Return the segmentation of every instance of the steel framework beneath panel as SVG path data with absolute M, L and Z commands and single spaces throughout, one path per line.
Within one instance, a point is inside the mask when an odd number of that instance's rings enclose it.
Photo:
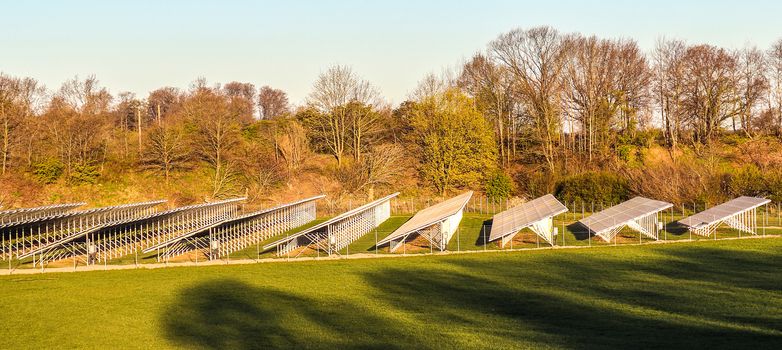
M 136 203 L 61 213 L 53 217 L 41 217 L 1 229 L 2 237 L 0 256 L 6 259 L 23 259 L 37 255 L 43 262 L 41 255 L 87 234 L 106 224 L 139 217 L 154 212 L 154 207 L 167 201 L 155 201 Z
M 678 221 L 695 234 L 708 237 L 723 223 L 734 229 L 752 234 L 756 234 L 756 209 L 770 203 L 770 199 L 742 196 Z
M 635 197 L 629 200 L 613 206 L 579 221 L 583 225 L 596 235 L 605 241 L 611 241 L 624 227 L 628 227 L 646 236 L 658 240 L 658 213 L 673 206 L 671 203 L 664 202 L 641 197 Z
M 389 235 L 378 242 L 378 247 L 389 243 L 389 250 L 393 252 L 403 245 L 406 240 L 412 235 L 416 233 L 429 241 L 432 246 L 442 251 L 446 250 L 448 243 L 457 229 L 463 215 L 463 210 L 472 196 L 473 192 L 469 191 L 462 194 L 421 210 L 401 226 Z
M 52 219 L 87 203 L 80 202 L 78 203 L 71 203 L 50 205 L 32 208 L 23 208 L 10 210 L 0 211 L 0 229 L 32 222 L 37 221 Z
M 315 220 L 316 216 L 316 201 L 326 196 L 323 195 L 317 196 L 293 202 L 227 219 L 204 228 L 197 229 L 174 240 L 156 247 L 151 247 L 144 251 L 150 251 L 161 248 L 165 248 L 162 257 L 171 257 L 194 251 L 202 253 L 211 260 L 228 256 L 234 252 L 239 251 L 277 235 Z
M 284 255 L 301 247 L 310 246 L 315 249 L 324 251 L 329 255 L 336 254 L 355 240 L 368 233 L 390 217 L 390 201 L 400 193 L 394 193 L 344 213 L 312 227 L 264 246 L 264 250 L 276 248 L 278 255 Z
M 503 247 L 514 238 L 519 231 L 525 228 L 529 228 L 548 243 L 554 246 L 554 235 L 553 218 L 557 215 L 567 212 L 569 210 L 551 194 L 548 194 L 528 202 L 519 205 L 497 214 L 493 217 L 489 241 L 493 241 L 501 239 L 501 246 Z
M 102 262 L 140 252 L 146 252 L 149 247 L 157 246 L 175 239 L 194 230 L 206 227 L 238 215 L 240 202 L 246 200 L 245 196 L 177 208 L 135 220 L 131 220 L 103 228 L 97 232 L 92 232 L 88 238 L 87 245 L 93 247 L 91 262 Z

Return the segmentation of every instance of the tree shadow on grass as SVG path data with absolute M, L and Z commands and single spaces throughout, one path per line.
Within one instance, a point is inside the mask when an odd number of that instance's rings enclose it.
M 290 348 L 391 349 L 398 348 L 391 337 L 400 336 L 387 321 L 374 316 L 367 310 L 362 311 L 360 305 L 351 305 L 336 301 L 317 300 L 266 288 L 261 288 L 231 279 L 223 279 L 203 283 L 183 291 L 177 300 L 160 315 L 168 339 L 181 346 L 206 349 L 247 349 Z
M 769 301 L 775 294 L 745 289 L 747 280 L 757 280 L 760 288 L 782 282 L 778 275 L 748 273 L 747 278 L 731 275 L 720 281 L 725 284 L 723 293 L 698 294 L 704 290 L 703 284 L 717 278 L 716 267 L 707 267 L 713 260 L 697 261 L 705 251 L 695 251 L 691 255 L 685 252 L 677 253 L 700 264 L 700 269 L 678 271 L 679 267 L 662 268 L 662 273 L 644 270 L 646 263 L 624 263 L 617 259 L 595 257 L 576 261 L 560 257 L 547 258 L 542 265 L 520 264 L 513 266 L 499 266 L 495 263 L 476 260 L 450 260 L 462 273 L 450 270 L 411 271 L 407 269 L 391 269 L 366 275 L 367 283 L 377 288 L 377 298 L 386 300 L 394 307 L 420 317 L 421 325 L 446 325 L 452 331 L 474 329 L 480 341 L 498 347 L 629 348 L 779 348 L 782 344 L 782 327 L 779 316 L 780 302 Z M 606 264 L 613 264 L 614 276 L 606 272 Z M 750 266 L 756 259 L 741 256 Z M 676 280 L 665 277 L 678 270 Z M 396 276 L 392 282 L 387 279 L 389 275 Z M 437 334 L 437 328 L 426 332 Z
M 654 247 L 642 252 L 608 247 L 593 251 L 552 254 L 525 253 L 443 257 L 435 262 L 422 258 L 414 268 L 381 264 L 360 273 L 369 290 L 354 292 L 346 289 L 339 297 L 286 292 L 229 279 L 215 280 L 186 289 L 160 317 L 169 339 L 179 346 L 210 349 L 301 348 L 532 348 L 549 347 L 572 348 L 722 348 L 782 348 L 782 302 L 778 297 L 782 291 L 781 261 L 778 253 L 752 250 L 739 251 L 715 247 L 685 247 Z

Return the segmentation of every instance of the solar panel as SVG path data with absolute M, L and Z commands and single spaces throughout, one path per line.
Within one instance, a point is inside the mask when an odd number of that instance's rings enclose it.
M 0 223 L 7 224 L 19 221 L 39 218 L 57 215 L 86 204 L 82 202 L 77 203 L 56 204 L 31 208 L 24 208 L 0 211 Z
M 168 200 L 156 200 L 151 201 L 96 208 L 80 211 L 64 213 L 51 218 L 42 218 L 25 222 L 25 224 L 45 221 L 57 219 L 72 219 L 74 220 L 92 215 L 98 216 L 92 220 L 85 220 L 85 227 L 81 227 L 74 224 L 74 227 L 80 227 L 82 230 L 67 231 L 52 241 L 49 236 L 45 236 L 45 240 L 38 242 L 42 244 L 35 244 L 25 247 L 25 253 L 17 253 L 20 259 L 49 250 L 50 248 L 58 246 L 97 231 L 113 222 L 117 222 L 124 221 L 130 218 L 137 218 L 142 215 L 142 211 L 166 202 Z
M 472 190 L 462 194 L 426 208 L 418 212 L 411 218 L 388 236 L 378 242 L 378 246 L 398 239 L 442 221 L 447 218 L 454 215 L 465 207 L 473 194 Z
M 770 203 L 769 199 L 753 197 L 742 196 L 688 217 L 678 222 L 688 227 L 697 228 L 712 225 L 732 216 L 761 206 Z
M 342 220 L 365 211 L 373 208 L 399 195 L 399 193 L 397 192 L 361 206 L 341 214 L 319 224 L 299 232 L 266 245 L 263 248 L 264 250 L 269 249 L 292 240 L 323 228 L 336 223 Z
M 551 194 L 548 194 L 543 196 L 511 208 L 498 214 L 493 217 L 489 240 L 493 241 L 507 235 L 512 234 L 541 220 L 561 214 L 569 210 Z
M 200 233 L 208 230 L 214 228 L 231 223 L 249 219 L 282 209 L 304 203 L 320 199 L 325 197 L 325 195 L 317 195 L 319 196 L 312 197 L 294 202 L 284 204 L 233 217 L 230 217 L 223 220 L 206 225 L 200 226 L 179 235 L 163 242 L 151 246 L 144 249 L 142 252 L 147 253 L 172 244 Z
M 635 197 L 629 200 L 613 206 L 579 221 L 582 224 L 595 233 L 603 232 L 624 225 L 629 222 L 666 209 L 672 207 L 671 203 L 664 202 L 641 197 Z

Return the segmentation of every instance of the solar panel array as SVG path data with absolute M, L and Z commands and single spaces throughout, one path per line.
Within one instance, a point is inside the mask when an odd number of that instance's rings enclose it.
M 33 219 L 45 218 L 61 214 L 69 211 L 77 207 L 85 205 L 86 203 L 81 202 L 79 203 L 71 203 L 50 205 L 32 208 L 23 208 L 10 210 L 0 211 L 0 225 L 10 225 Z
M 683 225 L 694 228 L 702 227 L 714 224 L 735 215 L 761 206 L 770 203 L 770 199 L 743 196 L 734 199 L 686 218 L 679 221 Z
M 473 194 L 472 190 L 462 194 L 426 208 L 418 212 L 411 218 L 388 236 L 378 242 L 378 245 L 385 244 L 393 240 L 397 240 L 410 234 L 440 222 L 449 217 L 454 215 L 465 207 Z
M 493 218 L 489 240 L 493 241 L 502 237 L 512 234 L 541 220 L 561 214 L 569 210 L 551 194 L 548 194 L 543 196 L 519 205 L 513 207 L 494 216 Z
M 264 250 L 269 249 L 311 233 L 322 229 L 343 220 L 366 211 L 386 202 L 399 195 L 399 193 L 397 192 L 361 206 L 341 214 L 321 223 L 301 231 L 289 236 L 268 244 L 263 247 Z
M 654 200 L 642 197 L 635 197 L 629 200 L 613 206 L 579 221 L 581 223 L 593 232 L 598 233 L 610 230 L 619 226 L 622 226 L 631 221 L 636 220 L 654 213 L 670 208 L 673 204 L 665 202 Z
M 169 245 L 179 241 L 220 226 L 245 221 L 273 212 L 290 207 L 324 198 L 326 195 L 319 195 L 313 197 L 260 210 L 236 216 L 229 217 L 219 221 L 203 226 L 197 227 L 191 230 L 182 233 L 168 240 L 144 249 L 143 252 L 146 253 Z

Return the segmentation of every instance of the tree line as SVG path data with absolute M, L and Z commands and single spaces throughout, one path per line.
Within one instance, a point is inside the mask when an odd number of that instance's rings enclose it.
M 514 192 L 529 196 L 555 190 L 558 185 L 581 182 L 561 180 L 591 172 L 614 171 L 633 182 L 633 193 L 655 192 L 674 202 L 697 199 L 710 186 L 725 186 L 724 174 L 704 166 L 729 136 L 743 140 L 761 140 L 774 151 L 782 134 L 782 39 L 763 49 L 751 46 L 736 50 L 661 38 L 650 52 L 644 52 L 633 39 L 608 39 L 574 33 L 562 33 L 551 27 L 535 27 L 502 33 L 482 50 L 448 73 L 425 76 L 405 101 L 393 107 L 384 99 L 379 89 L 348 66 L 331 66 L 316 78 L 303 104 L 293 107 L 284 91 L 267 86 L 259 88 L 248 82 L 213 84 L 199 78 L 186 89 L 162 87 L 143 97 L 124 92 L 113 95 L 94 77 L 70 79 L 53 91 L 32 78 L 0 75 L 0 175 L 5 180 L 27 176 L 43 184 L 99 183 L 105 175 L 133 171 L 149 173 L 174 186 L 186 173 L 203 172 L 210 179 L 203 192 L 210 198 L 245 193 L 256 199 L 301 173 L 317 173 L 334 183 L 318 185 L 348 195 L 372 195 L 377 187 L 405 185 L 411 191 L 427 190 L 441 194 L 468 187 L 506 196 Z M 648 159 L 655 145 L 667 153 L 666 167 L 654 167 Z M 751 161 L 761 167 L 770 165 L 749 150 Z

